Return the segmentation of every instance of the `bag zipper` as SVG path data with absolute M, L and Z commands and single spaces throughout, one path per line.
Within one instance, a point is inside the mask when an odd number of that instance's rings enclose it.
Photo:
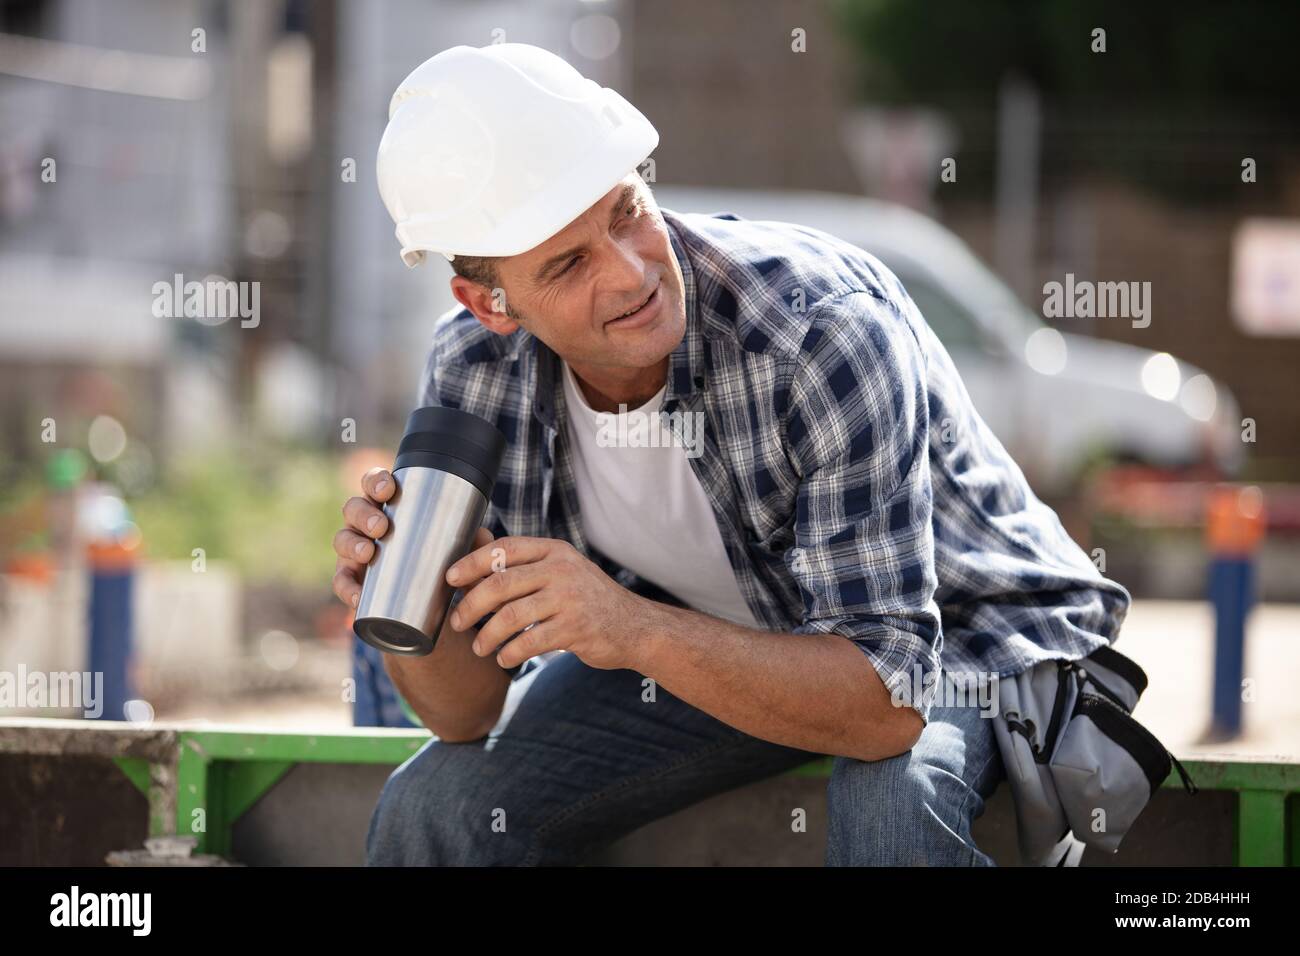
M 1127 705 L 1118 695 L 1098 679 L 1095 673 L 1084 669 L 1086 674 L 1086 680 L 1089 681 L 1106 696 L 1110 698 L 1113 702 L 1127 713 L 1131 713 L 1131 709 Z
M 1074 667 L 1073 663 L 1069 661 L 1059 661 L 1058 666 L 1058 688 L 1045 738 L 1044 746 L 1038 762 L 1046 762 L 1055 749 L 1056 738 L 1060 731 L 1065 705 L 1066 692 L 1071 673 Z
M 1080 698 L 1075 714 L 1083 712 L 1092 718 L 1105 733 L 1122 746 L 1139 741 L 1152 751 L 1158 751 L 1176 768 L 1185 789 L 1192 796 L 1199 791 L 1185 769 L 1173 754 L 1144 726 L 1138 722 L 1123 708 L 1113 703 L 1103 696 L 1085 692 Z M 1153 780 L 1151 770 L 1139 760 L 1139 764 L 1148 778 L 1153 792 L 1161 786 L 1168 775 L 1168 768 L 1164 768 L 1159 780 Z M 1102 714 L 1107 715 L 1102 719 L 1098 719 Z

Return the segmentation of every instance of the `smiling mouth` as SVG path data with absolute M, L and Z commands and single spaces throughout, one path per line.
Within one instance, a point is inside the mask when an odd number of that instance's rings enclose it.
M 649 294 L 634 307 L 628 311 L 617 316 L 610 320 L 611 322 L 631 316 L 646 306 L 658 290 L 658 285 Z

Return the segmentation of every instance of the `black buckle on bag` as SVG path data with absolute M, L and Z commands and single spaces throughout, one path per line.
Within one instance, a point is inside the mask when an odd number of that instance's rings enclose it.
M 1037 758 L 1042 750 L 1035 741 L 1036 728 L 1032 720 L 1027 718 L 1023 722 L 1018 719 L 1020 715 L 1015 711 L 1007 711 L 1003 717 L 1009 729 L 1019 733 L 1026 738 L 1032 752 Z

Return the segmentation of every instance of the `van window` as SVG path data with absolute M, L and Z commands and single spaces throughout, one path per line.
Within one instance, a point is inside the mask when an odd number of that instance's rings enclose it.
M 957 303 L 946 293 L 927 280 L 900 274 L 900 279 L 921 313 L 940 340 L 949 351 L 975 351 L 984 349 L 984 338 L 974 319 L 968 311 Z

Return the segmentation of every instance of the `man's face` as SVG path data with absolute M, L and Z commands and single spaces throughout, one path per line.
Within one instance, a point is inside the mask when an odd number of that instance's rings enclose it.
M 458 276 L 451 283 L 457 298 L 493 331 L 508 335 L 521 325 L 576 368 L 597 366 L 636 370 L 657 364 L 673 351 L 685 333 L 684 281 L 664 221 L 646 184 L 633 172 L 562 231 L 528 252 L 498 260 L 497 282 L 504 294 L 504 315 L 492 293 Z

